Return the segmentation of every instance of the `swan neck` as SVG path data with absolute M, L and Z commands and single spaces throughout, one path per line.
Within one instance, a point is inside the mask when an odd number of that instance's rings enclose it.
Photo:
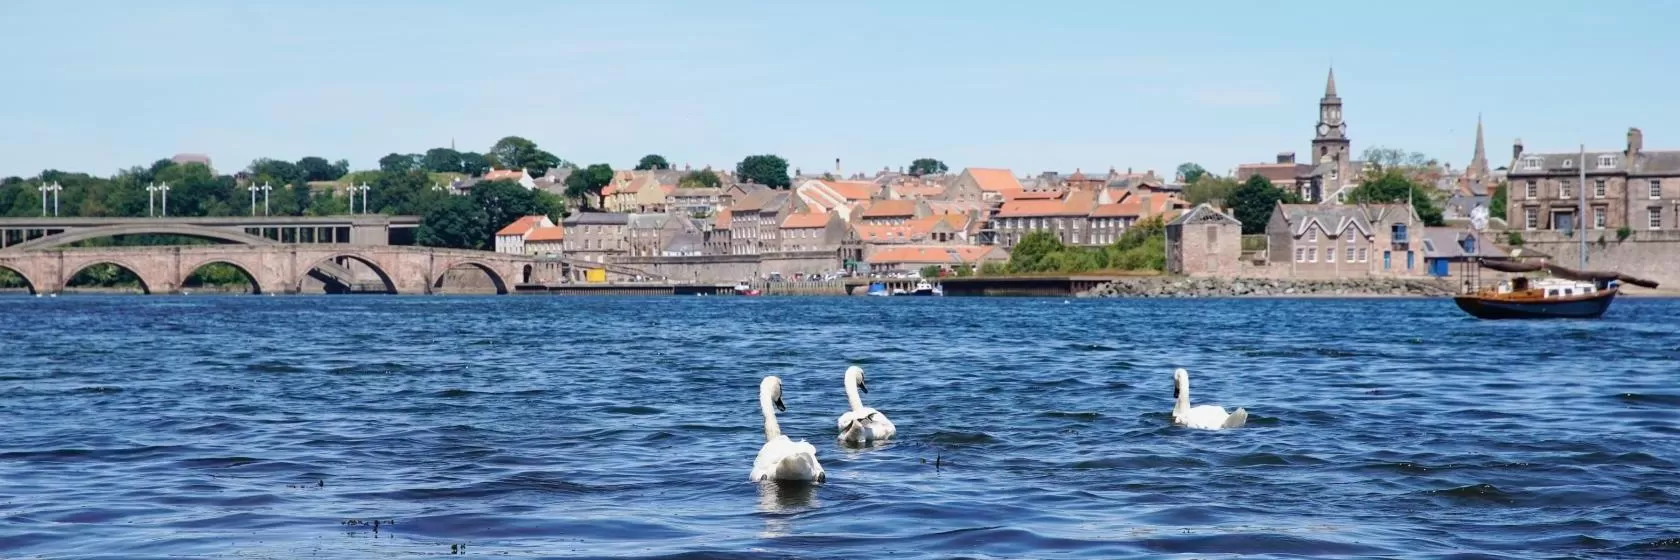
M 864 407 L 862 403 L 860 394 L 854 380 L 848 377 L 845 381 L 845 390 L 849 405 L 853 411 L 859 410 Z
M 767 442 L 776 438 L 781 435 L 774 408 L 772 396 L 766 393 L 760 396 L 761 411 L 764 417 L 764 425 L 765 437 Z
M 1174 407 L 1174 414 L 1181 414 L 1187 412 L 1190 407 L 1189 385 L 1187 381 L 1178 383 L 1178 389 Z

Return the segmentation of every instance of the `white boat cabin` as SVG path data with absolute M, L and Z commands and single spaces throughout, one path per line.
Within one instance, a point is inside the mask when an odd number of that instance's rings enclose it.
M 1543 298 L 1570 298 L 1579 296 L 1596 294 L 1599 290 L 1595 283 L 1570 280 L 1558 278 L 1544 278 L 1534 279 L 1519 277 L 1499 284 L 1497 293 L 1508 294 L 1532 291 L 1541 292 Z

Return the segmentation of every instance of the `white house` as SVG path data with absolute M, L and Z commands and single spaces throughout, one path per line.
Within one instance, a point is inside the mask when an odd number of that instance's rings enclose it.
M 521 255 L 526 254 L 525 245 L 527 236 L 533 231 L 539 228 L 551 228 L 556 226 L 547 216 L 526 216 L 520 218 L 497 232 L 495 236 L 495 251 L 499 253 L 516 254 Z
M 512 181 L 529 190 L 536 188 L 537 184 L 530 174 L 523 169 L 513 170 L 504 170 L 496 169 L 487 173 L 482 177 L 482 181 Z

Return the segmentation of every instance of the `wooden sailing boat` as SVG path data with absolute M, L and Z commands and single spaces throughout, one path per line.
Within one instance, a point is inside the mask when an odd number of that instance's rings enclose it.
M 1656 282 L 1612 272 L 1580 271 L 1555 264 L 1477 259 L 1479 267 L 1509 273 L 1550 273 L 1549 277 L 1518 276 L 1492 286 L 1454 297 L 1457 306 L 1473 316 L 1484 319 L 1598 318 L 1604 314 L 1624 283 L 1656 289 Z

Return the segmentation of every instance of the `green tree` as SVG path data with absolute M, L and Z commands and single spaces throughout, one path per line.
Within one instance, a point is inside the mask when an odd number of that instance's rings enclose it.
M 721 188 L 721 181 L 716 173 L 709 170 L 699 170 L 686 173 L 679 180 L 679 186 L 686 188 Z
M 766 154 L 749 156 L 739 162 L 736 168 L 736 176 L 741 182 L 755 183 L 778 189 L 786 189 L 790 187 L 791 180 L 787 173 L 788 164 L 785 159 L 775 155 Z
M 1259 234 L 1264 232 L 1276 204 L 1280 202 L 1291 204 L 1300 203 L 1299 197 L 1295 194 L 1278 188 L 1262 176 L 1256 174 L 1230 193 L 1226 202 L 1232 209 L 1235 218 L 1241 222 L 1243 234 Z
M 921 158 L 912 161 L 908 169 L 908 174 L 918 177 L 926 175 L 942 174 L 946 173 L 949 169 L 944 163 L 936 159 L 928 158 Z
M 170 166 L 157 173 L 158 182 L 168 182 L 170 189 L 168 196 L 168 216 L 228 216 L 246 213 L 248 193 L 238 191 L 233 178 L 229 176 L 214 176 L 208 167 L 197 162 Z M 160 199 L 160 213 L 162 204 Z
M 428 150 L 422 157 L 422 167 L 428 171 L 442 173 L 448 172 L 457 173 L 462 173 L 464 168 L 463 161 L 463 154 L 453 149 L 440 147 Z
M 1232 192 L 1238 188 L 1239 184 L 1235 180 L 1203 173 L 1195 180 L 1190 182 L 1184 189 L 1184 195 L 1187 202 L 1192 205 L 1207 203 L 1220 205 L 1228 200 Z
M 919 271 L 919 275 L 923 278 L 938 278 L 943 268 L 939 265 L 928 265 L 923 267 Z
M 472 198 L 461 196 L 451 196 L 426 210 L 416 236 L 416 242 L 424 246 L 469 249 L 485 249 L 485 232 L 489 229 L 487 213 Z
M 1187 162 L 1178 166 L 1177 170 L 1177 174 L 1185 184 L 1192 184 L 1202 177 L 1207 175 L 1207 171 L 1200 165 L 1192 162 Z
M 1489 212 L 1490 216 L 1499 218 L 1503 220 L 1507 220 L 1508 190 L 1508 183 L 1502 180 L 1492 191 L 1489 204 Z
M 330 163 L 324 158 L 313 156 L 300 158 L 296 165 L 303 173 L 305 181 L 333 181 L 338 179 L 348 172 L 348 162 L 342 159 L 336 164 Z
M 1024 236 L 1012 249 L 1007 269 L 1010 273 L 1031 272 L 1041 272 L 1055 255 L 1062 252 L 1065 248 L 1064 244 L 1052 232 L 1045 230 L 1035 230 Z
M 1401 169 L 1391 168 L 1367 177 L 1363 183 L 1349 192 L 1348 201 L 1356 203 L 1377 203 L 1382 204 L 1405 203 L 1410 201 L 1419 218 L 1428 226 L 1444 226 L 1443 212 L 1436 203 L 1430 190 L 1412 180 Z
M 347 214 L 350 209 L 350 203 L 347 196 L 340 196 L 335 193 L 326 192 L 312 197 L 305 215 L 314 216 L 327 216 Z
M 634 168 L 636 170 L 664 170 L 671 168 L 665 157 L 655 154 L 650 154 L 642 158 Z
M 393 215 L 411 215 L 422 214 L 425 209 L 420 205 L 423 194 L 429 192 L 432 182 L 429 174 L 425 170 L 411 169 L 403 172 L 382 172 L 372 185 L 368 198 L 369 207 L 378 213 Z
M 307 175 L 305 170 L 297 165 L 290 162 L 265 158 L 256 159 L 247 169 L 253 180 L 259 184 L 265 183 L 286 185 L 296 181 L 305 180 Z
M 383 157 L 378 160 L 379 168 L 381 172 L 389 174 L 398 173 L 403 173 L 421 168 L 420 162 L 421 157 L 415 154 L 404 154 L 392 153 Z
M 529 190 L 511 181 L 488 181 L 474 185 L 470 199 L 485 213 L 484 228 L 476 239 L 484 246 L 493 246 L 494 232 L 523 216 L 542 215 L 555 219 L 564 213 L 564 204 L 559 198 L 548 192 L 540 190 Z
M 585 201 L 589 199 L 585 194 L 599 196 L 602 191 L 612 180 L 614 173 L 613 169 L 607 164 L 592 164 L 586 168 L 575 171 L 565 180 L 565 192 L 567 197 Z
M 518 136 L 509 136 L 501 139 L 492 146 L 488 154 L 492 161 L 506 169 L 524 169 L 533 176 L 543 175 L 551 168 L 564 164 L 565 162 L 553 154 L 542 150 L 532 141 Z
M 461 160 L 461 167 L 460 172 L 472 177 L 481 177 L 492 169 L 490 161 L 482 154 L 474 152 L 464 152 L 460 154 Z

